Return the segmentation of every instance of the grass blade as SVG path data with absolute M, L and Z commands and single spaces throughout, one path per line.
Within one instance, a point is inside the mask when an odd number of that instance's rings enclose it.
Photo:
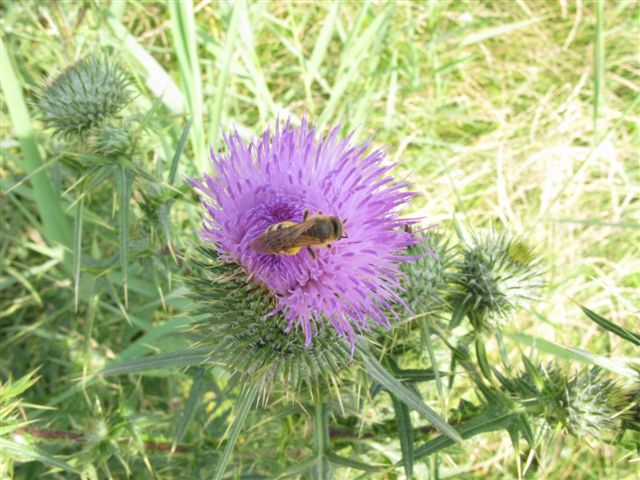
M 431 363 L 437 390 L 440 397 L 444 396 L 444 390 L 435 352 L 433 344 L 431 337 L 431 330 L 429 326 L 429 319 L 425 319 L 423 323 L 424 331 L 424 337 L 429 358 Z
M 188 398 L 182 415 L 177 425 L 173 443 L 173 450 L 179 442 L 181 442 L 196 412 L 196 408 L 199 404 L 204 393 L 206 385 L 204 381 L 205 372 L 205 368 L 199 368 L 194 378 Z
M 173 186 L 175 179 L 177 172 L 178 164 L 184 150 L 188 136 L 192 123 L 192 118 L 189 118 L 184 128 L 174 155 L 172 161 L 170 170 L 168 178 L 168 184 Z
M 174 114 L 183 114 L 185 109 L 183 96 L 180 90 L 176 85 L 169 74 L 139 43 L 134 36 L 130 34 L 127 28 L 117 19 L 107 11 L 106 16 L 106 20 L 114 36 L 118 40 L 124 44 L 123 51 L 127 51 L 145 71 L 145 81 L 148 87 L 156 97 L 161 99 L 165 106 Z M 113 2 L 112 7 L 118 2 Z
M 408 406 L 416 410 L 431 422 L 440 431 L 455 441 L 461 441 L 462 439 L 456 430 L 447 423 L 439 414 L 429 407 L 413 392 L 406 387 L 398 380 L 389 373 L 377 360 L 367 353 L 361 352 L 361 357 L 368 373 L 373 380 L 379 383 L 392 394 Z
M 241 429 L 249 413 L 251 406 L 255 401 L 258 391 L 258 383 L 253 383 L 241 392 L 236 404 L 237 408 L 236 416 L 231 426 L 226 445 L 216 470 L 213 476 L 213 480 L 221 480 L 229 460 L 231 453 L 236 442 Z
M 319 74 L 319 69 L 322 64 L 337 21 L 340 5 L 340 1 L 334 1 L 331 5 L 313 49 L 308 65 L 307 70 L 309 78 L 309 85 Z
M 197 39 L 193 5 L 192 0 L 185 0 L 178 2 L 169 2 L 174 45 L 186 94 L 188 109 L 193 121 L 191 132 L 191 139 L 197 167 L 202 170 L 206 164 L 206 159 L 203 134 L 203 97 L 202 84 L 197 45 Z
M 34 199 L 44 226 L 44 234 L 49 242 L 61 244 L 71 250 L 73 243 L 73 237 L 70 224 L 63 211 L 60 200 L 56 194 L 46 172 L 40 168 L 45 165 L 41 157 L 35 137 L 30 117 L 19 80 L 15 73 L 8 51 L 5 47 L 4 41 L 0 37 L 0 65 L 3 77 L 1 86 L 5 99 L 12 99 L 7 104 L 13 128 L 20 145 L 23 155 L 23 166 L 27 173 L 38 171 L 30 180 L 33 187 Z M 71 267 L 70 257 L 65 265 Z
M 209 130 L 209 137 L 212 142 L 212 149 L 216 151 L 220 137 L 220 128 L 223 105 L 226 88 L 228 81 L 231 63 L 235 50 L 235 46 L 238 35 L 239 13 L 240 9 L 237 2 L 233 3 L 231 16 L 226 38 L 224 51 L 221 60 L 221 72 L 218 78 L 214 99 L 211 112 L 211 122 Z
M 597 143 L 599 139 L 598 130 L 598 119 L 603 106 L 603 102 L 605 82 L 605 68 L 604 31 L 603 20 L 604 14 L 603 10 L 604 0 L 596 0 L 596 15 L 594 61 L 594 92 L 593 115 L 593 125 L 595 142 Z
M 347 89 L 350 82 L 357 77 L 357 70 L 363 59 L 371 55 L 371 48 L 374 43 L 381 40 L 385 33 L 387 24 L 391 17 L 394 9 L 393 6 L 388 6 L 381 14 L 376 16 L 374 19 L 360 35 L 350 37 L 354 43 L 349 42 L 345 47 L 345 52 L 341 59 L 341 63 L 328 101 L 318 120 L 318 125 L 322 126 L 333 117 L 334 113 Z

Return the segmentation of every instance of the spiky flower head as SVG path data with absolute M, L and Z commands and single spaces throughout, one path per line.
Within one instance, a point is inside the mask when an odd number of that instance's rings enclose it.
M 417 243 L 407 248 L 407 255 L 416 259 L 401 266 L 402 270 L 405 274 L 402 279 L 403 292 L 402 297 L 415 315 L 431 315 L 441 313 L 448 308 L 448 301 L 446 297 L 453 272 L 454 253 L 449 241 L 441 232 L 427 231 L 416 236 Z
M 539 290 L 542 286 L 542 271 L 540 263 L 529 246 L 521 239 L 513 239 L 505 234 L 499 234 L 491 230 L 486 233 L 477 233 L 462 241 L 462 255 L 456 266 L 456 271 L 452 278 L 455 292 L 451 297 L 451 302 L 455 310 L 454 317 L 462 318 L 467 315 L 475 329 L 496 328 L 501 320 L 505 319 L 517 308 L 525 305 L 531 300 L 537 298 Z
M 574 436 L 598 438 L 603 435 L 614 436 L 620 432 L 622 424 L 629 413 L 625 410 L 629 405 L 629 394 L 616 382 L 610 378 L 600 369 L 596 367 L 579 371 L 570 378 L 554 365 L 539 366 L 525 360 L 526 369 L 520 376 L 513 380 L 502 378 L 502 382 L 513 398 L 522 404 L 527 411 L 544 419 L 550 429 L 558 428 Z
M 289 331 L 301 331 L 307 347 L 329 325 L 350 341 L 352 349 L 358 332 L 369 329 L 370 323 L 391 326 L 388 316 L 394 302 L 399 301 L 399 262 L 409 261 L 402 251 L 413 242 L 413 235 L 403 228 L 413 222 L 398 217 L 398 211 L 413 195 L 404 182 L 397 182 L 388 174 L 393 165 L 384 165 L 385 153 L 381 150 L 371 150 L 369 142 L 353 146 L 350 137 L 339 139 L 337 126 L 326 138 L 316 138 L 316 131 L 303 119 L 300 128 L 294 128 L 288 120 L 283 127 L 277 122 L 275 132 L 265 131 L 259 140 L 245 143 L 237 132 L 225 137 L 228 154 L 212 155 L 214 176 L 205 175 L 201 181 L 191 180 L 192 185 L 200 192 L 206 212 L 201 238 L 217 246 L 223 260 L 239 264 L 258 282 L 266 287 L 276 301 L 271 318 L 263 319 Z M 337 217 L 343 224 L 347 238 L 336 239 L 329 248 L 302 249 L 293 255 L 262 253 L 254 249 L 254 241 L 271 226 L 281 222 L 301 223 L 307 210 L 311 213 Z
M 53 129 L 56 134 L 69 138 L 75 135 L 83 135 L 106 119 L 111 118 L 123 108 L 130 98 L 129 81 L 124 71 L 114 60 L 100 56 L 89 56 L 69 67 L 59 75 L 47 86 L 40 93 L 38 103 L 41 118 L 46 127 Z

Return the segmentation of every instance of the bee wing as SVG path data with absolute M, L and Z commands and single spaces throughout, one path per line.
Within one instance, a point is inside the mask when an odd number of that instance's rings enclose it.
M 251 246 L 253 250 L 259 253 L 271 253 L 269 254 L 285 253 L 290 250 L 293 250 L 305 244 L 300 244 L 300 241 L 309 227 L 304 224 L 297 224 L 292 222 L 291 224 L 283 224 L 277 228 L 266 231 L 255 239 Z

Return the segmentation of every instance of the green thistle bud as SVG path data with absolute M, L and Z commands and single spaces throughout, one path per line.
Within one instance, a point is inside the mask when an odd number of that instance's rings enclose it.
M 624 420 L 628 417 L 629 394 L 617 383 L 609 378 L 598 368 L 584 370 L 569 378 L 554 366 L 536 366 L 525 360 L 526 370 L 516 379 L 501 378 L 504 389 L 529 412 L 542 418 L 551 429 L 560 428 L 573 436 L 600 438 L 604 435 L 614 437 L 620 433 Z
M 286 322 L 280 314 L 272 314 L 276 304 L 273 295 L 262 286 L 250 280 L 242 269 L 235 264 L 220 261 L 214 251 L 200 247 L 199 252 L 209 258 L 208 262 L 193 261 L 194 270 L 189 283 L 200 312 L 209 316 L 193 327 L 197 347 L 207 347 L 211 349 L 210 361 L 224 364 L 243 375 L 247 381 L 258 382 L 266 394 L 276 385 L 286 386 L 288 390 L 298 391 L 305 386 L 313 393 L 320 385 L 330 386 L 335 385 L 340 371 L 349 367 L 351 354 L 349 344 L 331 329 L 319 329 L 310 346 L 306 346 L 304 336 L 291 332 L 285 332 Z
M 452 268 L 454 257 L 449 242 L 442 234 L 434 232 L 428 232 L 417 236 L 419 243 L 408 248 L 407 255 L 419 257 L 414 261 L 401 264 L 401 268 L 405 275 L 402 279 L 402 285 L 404 289 L 401 295 L 403 299 L 416 315 L 440 313 L 448 307 L 448 302 L 445 296 L 449 288 L 449 284 L 453 272 Z
M 111 158 L 126 155 L 133 145 L 133 138 L 131 134 L 131 127 L 125 124 L 119 125 L 108 123 L 101 126 L 96 133 L 91 142 L 96 152 L 106 157 Z
M 38 104 L 41 114 L 41 118 L 46 127 L 53 129 L 55 133 L 64 137 L 70 137 L 74 135 L 83 135 L 104 120 L 112 117 L 123 108 L 128 101 L 130 96 L 128 89 L 129 82 L 126 75 L 119 65 L 113 61 L 103 57 L 88 57 L 69 67 L 56 78 L 40 93 Z
M 474 235 L 470 243 L 463 243 L 461 259 L 457 263 L 453 281 L 455 292 L 450 299 L 456 310 L 465 312 L 476 329 L 497 328 L 497 321 L 507 318 L 509 314 L 538 296 L 537 292 L 542 287 L 540 263 L 528 246 L 520 240 L 509 239 L 506 235 L 492 232 L 482 235 Z

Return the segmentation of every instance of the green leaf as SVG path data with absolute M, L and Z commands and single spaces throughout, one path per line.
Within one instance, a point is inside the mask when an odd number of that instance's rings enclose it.
M 637 373 L 632 369 L 621 362 L 614 360 L 576 348 L 562 346 L 550 341 L 521 333 L 513 333 L 506 336 L 517 342 L 537 349 L 555 356 L 569 360 L 573 360 L 599 366 L 609 371 L 633 378 L 637 378 Z
M 336 454 L 332 452 L 327 452 L 326 457 L 330 463 L 341 466 L 351 468 L 368 472 L 378 472 L 387 468 L 387 466 L 381 465 L 372 465 L 349 458 L 344 457 Z
M 20 461 L 38 461 L 48 466 L 66 471 L 70 473 L 81 474 L 78 470 L 65 462 L 60 460 L 37 448 L 32 446 L 22 445 L 6 439 L 0 438 L 0 451 L 2 451 L 2 457 L 6 456 L 13 457 Z
M 460 325 L 467 314 L 468 308 L 466 302 L 462 301 L 456 305 L 452 314 L 450 322 L 448 327 L 450 330 L 454 329 Z
M 156 354 L 151 356 L 124 362 L 115 362 L 109 365 L 98 373 L 103 376 L 110 376 L 137 373 L 151 370 L 199 365 L 206 362 L 209 358 L 211 353 L 208 348 L 191 348 L 183 350 Z
M 413 430 L 411 422 L 409 410 L 406 404 L 405 404 L 393 395 L 391 396 L 395 412 L 395 419 L 399 437 L 402 454 L 403 455 L 402 460 L 406 477 L 411 480 L 413 474 L 414 456 L 414 443 Z
M 467 439 L 479 434 L 489 432 L 496 431 L 508 428 L 513 422 L 513 414 L 502 409 L 489 408 L 473 418 L 458 425 L 457 430 L 460 435 L 463 439 Z M 455 443 L 451 438 L 441 435 L 427 442 L 423 445 L 415 450 L 415 461 L 438 452 L 445 448 L 450 446 Z
M 213 480 L 219 480 L 223 475 L 227 465 L 241 429 L 245 422 L 251 407 L 257 396 L 259 389 L 259 385 L 257 382 L 251 384 L 241 392 L 236 404 L 237 411 L 229 432 L 229 434 L 225 448 L 217 466 L 216 470 L 213 476 Z
M 477 361 L 481 371 L 487 380 L 492 381 L 492 377 L 491 368 L 486 355 L 486 351 L 484 343 L 482 339 L 478 336 L 475 340 L 475 348 Z
M 114 170 L 115 178 L 115 184 L 119 199 L 119 212 L 118 216 L 119 228 L 119 244 L 120 262 L 123 281 L 124 299 L 124 305 L 128 307 L 128 270 L 129 266 L 128 255 L 129 221 L 129 204 L 132 193 L 133 173 L 121 165 L 119 169 Z
M 80 271 L 82 256 L 82 234 L 84 205 L 84 200 L 83 189 L 80 192 L 80 198 L 77 204 L 74 228 L 73 264 L 74 286 L 74 312 L 78 312 L 80 285 Z
M 580 306 L 583 312 L 593 321 L 601 327 L 626 340 L 640 346 L 640 335 L 622 327 L 608 320 L 589 309 L 583 306 Z
M 462 439 L 456 430 L 452 427 L 436 412 L 425 404 L 416 394 L 406 387 L 397 379 L 392 376 L 370 353 L 366 352 L 360 351 L 360 356 L 370 377 L 381 385 L 401 401 L 417 411 L 430 421 L 440 431 L 455 441 L 461 441 Z

